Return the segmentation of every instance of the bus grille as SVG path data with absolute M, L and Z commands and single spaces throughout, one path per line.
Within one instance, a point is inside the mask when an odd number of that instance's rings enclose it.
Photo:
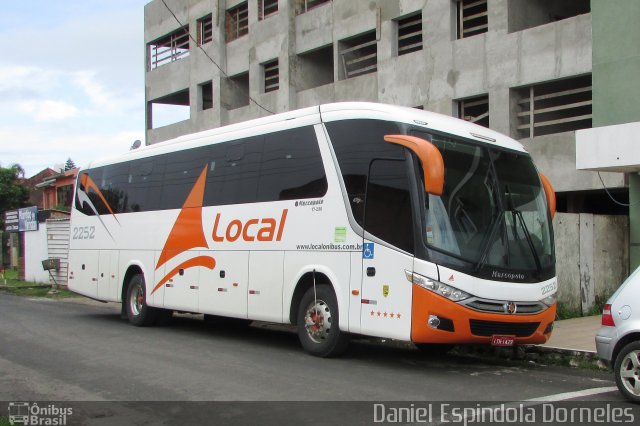
M 477 311 L 491 313 L 506 314 L 504 307 L 504 304 L 509 302 L 488 300 L 476 298 L 469 301 L 466 301 L 462 303 L 466 306 Z M 516 315 L 530 315 L 539 313 L 547 309 L 547 306 L 539 302 L 515 302 L 517 308 Z
M 527 337 L 533 334 L 541 323 L 537 322 L 514 323 L 510 322 L 498 322 L 478 320 L 471 319 L 470 322 L 471 333 L 477 336 L 510 335 L 520 337 Z

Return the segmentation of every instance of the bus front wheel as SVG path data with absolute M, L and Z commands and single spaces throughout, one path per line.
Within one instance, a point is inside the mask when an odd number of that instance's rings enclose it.
M 328 285 L 318 285 L 310 288 L 306 291 L 299 304 L 297 316 L 297 331 L 299 339 L 304 349 L 312 355 L 322 357 L 330 357 L 339 355 L 345 351 L 348 345 L 348 336 L 339 329 L 339 316 L 337 300 L 333 289 Z
M 155 309 L 148 306 L 146 302 L 146 288 L 144 278 L 142 274 L 135 274 L 130 280 L 127 287 L 125 304 L 126 302 L 126 310 L 128 319 L 130 323 L 136 326 L 149 326 L 154 322 L 156 314 Z

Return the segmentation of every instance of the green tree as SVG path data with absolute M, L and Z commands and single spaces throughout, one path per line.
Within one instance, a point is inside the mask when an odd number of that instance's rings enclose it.
M 24 176 L 24 170 L 19 164 L 15 164 L 7 168 L 0 167 L 0 227 L 4 230 L 4 211 L 11 210 L 27 206 L 29 198 L 29 188 L 22 183 Z
M 76 166 L 72 159 L 69 157 L 66 162 L 65 165 L 64 170 L 67 171 L 76 168 Z

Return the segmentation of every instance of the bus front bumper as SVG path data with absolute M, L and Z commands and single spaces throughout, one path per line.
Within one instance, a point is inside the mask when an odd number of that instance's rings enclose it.
M 556 304 L 539 313 L 528 315 L 520 315 L 500 314 L 480 312 L 454 302 L 414 284 L 413 289 L 412 320 L 411 341 L 416 343 L 469 344 L 501 344 L 510 340 L 515 344 L 538 344 L 545 343 L 550 336 L 556 313 Z

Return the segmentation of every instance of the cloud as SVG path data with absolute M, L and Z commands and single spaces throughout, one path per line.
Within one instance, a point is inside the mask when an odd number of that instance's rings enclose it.
M 8 64 L 4 65 L 0 64 L 0 92 L 7 93 L 41 93 L 55 88 L 58 84 L 64 73 L 57 70 L 40 68 L 35 66 L 28 66 L 13 64 Z
M 130 130 L 106 132 L 71 132 L 52 135 L 49 129 L 43 127 L 28 129 L 12 127 L 14 128 L 0 128 L 0 156 L 3 166 L 16 162 L 20 164 L 26 171 L 25 176 L 32 176 L 44 168 L 64 163 L 68 157 L 72 158 L 76 165 L 84 167 L 94 160 L 121 154 L 128 151 L 134 140 L 143 138 L 143 130 Z M 4 143 L 10 140 L 14 143 Z M 20 161 L 13 161 L 17 157 Z
M 16 106 L 18 111 L 31 116 L 38 121 L 51 121 L 62 120 L 77 116 L 79 114 L 79 110 L 75 106 L 62 101 L 46 100 L 42 101 L 36 100 L 18 102 Z
M 133 94 L 122 91 L 111 91 L 105 87 L 102 81 L 98 80 L 97 73 L 92 71 L 81 71 L 73 74 L 73 81 L 75 85 L 82 89 L 84 93 L 90 101 L 93 107 L 99 108 L 100 113 L 108 112 L 121 113 L 134 109 L 140 110 L 144 103 L 144 95 L 142 90 L 133 91 Z
M 30 176 L 45 168 L 65 161 L 70 156 L 77 165 L 87 165 L 89 161 L 127 151 L 135 139 L 144 140 L 145 129 L 143 8 L 148 0 L 88 0 L 79 3 L 36 0 L 34 2 L 10 2 L 0 19 L 0 40 L 0 45 L 12 54 L 0 57 L 0 160 L 3 164 L 20 163 Z M 33 10 L 41 11 L 34 15 Z

